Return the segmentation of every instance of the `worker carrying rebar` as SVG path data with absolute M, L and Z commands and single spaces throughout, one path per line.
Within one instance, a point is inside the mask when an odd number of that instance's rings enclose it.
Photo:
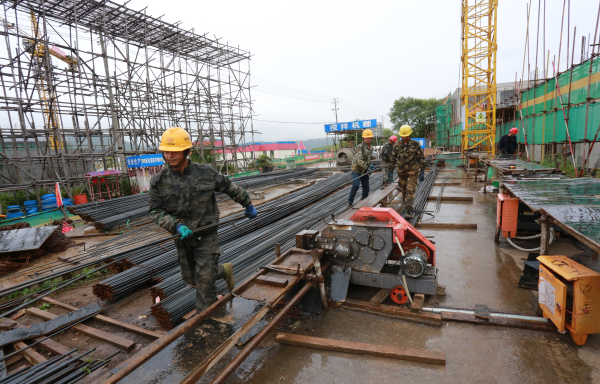
M 399 134 L 402 138 L 394 145 L 391 160 L 396 167 L 398 175 L 398 190 L 402 192 L 403 206 L 407 213 L 405 218 L 412 218 L 412 213 L 415 194 L 417 186 L 417 181 L 424 181 L 425 158 L 419 142 L 411 140 L 412 128 L 408 125 L 402 125 L 399 130 Z
M 354 199 L 360 185 L 362 184 L 362 194 L 361 201 L 368 197 L 370 189 L 369 180 L 369 176 L 373 171 L 373 166 L 371 162 L 373 151 L 371 144 L 374 135 L 370 129 L 365 129 L 362 133 L 363 142 L 356 147 L 351 168 L 353 181 L 348 200 L 348 208 L 352 207 Z
M 501 154 L 506 155 L 513 155 L 518 147 L 516 136 L 518 133 L 518 128 L 514 127 L 510 129 L 508 134 L 501 137 L 498 143 L 498 148 Z
M 230 291 L 234 288 L 233 266 L 229 263 L 221 264 L 217 263 L 221 253 L 219 249 L 217 225 L 196 233 L 191 230 L 219 222 L 219 212 L 214 191 L 225 193 L 233 200 L 245 207 L 245 215 L 251 219 L 256 217 L 257 213 L 246 190 L 236 185 L 224 175 L 207 165 L 191 162 L 188 157 L 192 143 L 189 135 L 183 128 L 175 127 L 166 130 L 162 136 L 159 148 L 162 152 L 165 163 L 163 170 L 151 178 L 149 213 L 157 224 L 174 235 L 179 234 L 180 238 L 175 240 L 182 277 L 186 283 L 196 288 L 196 310 L 199 314 L 217 300 L 216 279 L 224 278 Z
M 383 176 L 383 182 L 382 189 L 388 186 L 387 185 L 393 181 L 393 171 L 396 165 L 392 162 L 391 158 L 393 150 L 393 147 L 397 141 L 397 136 L 394 135 L 390 137 L 388 142 L 382 146 L 381 153 L 381 164 Z

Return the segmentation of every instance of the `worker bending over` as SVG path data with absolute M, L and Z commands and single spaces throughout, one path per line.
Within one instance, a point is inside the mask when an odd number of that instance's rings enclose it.
M 424 177 L 425 160 L 423 152 L 418 142 L 410 139 L 412 128 L 408 125 L 403 125 L 398 132 L 402 139 L 394 145 L 391 160 L 395 164 L 398 174 L 398 187 L 402 195 L 404 206 L 407 213 L 406 218 L 412 218 L 412 213 L 415 193 L 417 186 L 417 180 L 422 181 Z
M 382 189 L 388 186 L 387 185 L 393 181 L 393 172 L 395 165 L 391 160 L 392 153 L 394 144 L 397 142 L 397 137 L 394 135 L 390 137 L 388 142 L 382 146 L 381 153 L 381 164 L 383 176 L 383 182 Z
M 370 188 L 369 183 L 369 175 L 373 170 L 373 165 L 370 164 L 373 152 L 371 142 L 373 138 L 373 134 L 370 129 L 366 129 L 362 133 L 363 142 L 356 147 L 351 168 L 353 181 L 348 201 L 348 208 L 352 207 L 354 199 L 360 185 L 362 184 L 362 194 L 361 201 L 368 197 Z
M 245 215 L 252 219 L 256 217 L 257 213 L 246 190 L 234 184 L 225 176 L 208 165 L 191 162 L 187 157 L 192 146 L 189 134 L 180 127 L 167 129 L 162 136 L 159 150 L 163 151 L 165 166 L 162 171 L 152 177 L 150 183 L 150 196 L 149 213 L 157 224 L 171 233 L 182 235 L 175 242 L 183 280 L 196 288 L 196 310 L 199 314 L 217 300 L 217 291 L 215 283 L 218 278 L 224 278 L 230 291 L 235 285 L 231 263 L 218 264 L 220 254 L 218 242 L 217 226 L 193 233 L 196 228 L 218 223 L 219 213 L 214 191 L 218 191 L 226 194 L 232 199 L 246 208 Z
M 513 155 L 518 147 L 516 136 L 519 130 L 515 127 L 512 127 L 507 135 L 502 136 L 498 143 L 498 148 L 502 155 Z

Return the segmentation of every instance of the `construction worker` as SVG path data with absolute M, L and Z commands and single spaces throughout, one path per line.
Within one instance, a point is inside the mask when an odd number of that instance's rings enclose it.
M 224 278 L 230 291 L 235 285 L 231 263 L 218 264 L 220 253 L 218 243 L 217 225 L 196 233 L 191 230 L 219 222 L 219 212 L 214 192 L 218 191 L 226 194 L 233 200 L 245 207 L 245 215 L 251 219 L 256 217 L 257 213 L 246 190 L 234 184 L 225 176 L 208 165 L 191 162 L 187 157 L 192 146 L 190 136 L 183 128 L 175 127 L 167 129 L 162 136 L 159 148 L 163 153 L 165 168 L 151 178 L 150 184 L 149 213 L 157 224 L 174 235 L 179 234 L 180 238 L 175 240 L 182 277 L 185 282 L 196 288 L 196 310 L 199 314 L 217 300 L 217 291 L 215 283 L 218 278 Z
M 413 203 L 418 180 L 422 182 L 424 178 L 425 158 L 423 152 L 418 142 L 409 138 L 412 133 L 412 128 L 408 125 L 404 125 L 399 128 L 399 133 L 401 140 L 394 145 L 391 160 L 395 164 L 398 174 L 398 187 L 402 195 L 405 208 L 407 212 L 406 218 L 412 218 Z
M 369 129 L 365 129 L 362 133 L 363 142 L 356 147 L 351 167 L 353 183 L 350 192 L 348 203 L 348 208 L 352 207 L 354 199 L 360 185 L 362 184 L 362 194 L 361 201 L 368 197 L 370 188 L 369 183 L 369 174 L 373 172 L 373 165 L 370 164 L 373 152 L 371 142 L 373 138 L 373 132 Z
M 498 143 L 498 148 L 502 155 L 513 155 L 518 147 L 516 136 L 518 134 L 518 130 L 516 127 L 512 127 L 507 135 L 502 136 Z
M 394 135 L 390 137 L 388 142 L 382 146 L 381 153 L 381 164 L 383 176 L 383 184 L 382 189 L 386 187 L 390 183 L 393 181 L 393 172 L 395 164 L 391 160 L 391 156 L 393 151 L 393 147 L 397 140 L 397 136 Z

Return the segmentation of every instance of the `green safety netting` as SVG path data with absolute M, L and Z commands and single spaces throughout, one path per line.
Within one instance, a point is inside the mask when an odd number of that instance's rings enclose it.
M 581 142 L 585 140 L 593 140 L 600 126 L 600 104 L 587 103 L 589 86 L 589 101 L 600 98 L 600 60 L 591 61 L 590 59 L 559 75 L 558 80 L 561 98 L 556 91 L 556 79 L 552 78 L 522 93 L 521 97 L 522 117 L 518 114 L 515 119 L 497 125 L 496 141 L 513 127 L 519 127 L 518 142 L 532 144 L 544 144 L 567 141 L 566 125 L 562 107 L 568 118 L 568 124 L 571 141 L 576 142 Z M 436 139 L 439 145 L 454 146 L 460 146 L 461 140 L 460 132 L 461 124 L 450 127 L 451 105 L 447 107 L 444 105 L 437 107 Z M 591 80 L 589 74 L 590 70 L 591 63 Z M 571 108 L 565 108 L 570 104 Z

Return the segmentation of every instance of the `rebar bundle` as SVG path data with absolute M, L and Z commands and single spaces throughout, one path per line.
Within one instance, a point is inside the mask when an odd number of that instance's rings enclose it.
M 413 204 L 413 211 L 412 218 L 408 220 L 410 224 L 414 226 L 418 221 L 419 223 L 424 213 L 424 210 L 427 204 L 428 198 L 430 195 L 434 185 L 435 180 L 439 171 L 438 167 L 432 167 L 425 177 L 423 181 L 419 183 L 415 192 L 415 196 Z M 404 218 L 408 212 L 404 206 L 400 213 Z
M 247 220 L 240 214 L 240 221 L 219 228 L 219 243 L 223 248 L 224 254 L 222 263 L 233 259 L 248 247 L 244 244 L 254 244 L 275 238 L 278 224 L 273 223 L 337 190 L 350 181 L 350 174 L 342 174 L 333 176 L 321 182 L 260 206 L 265 211 L 253 220 Z M 150 254 L 159 255 L 142 263 L 138 262 L 139 266 L 128 269 L 120 274 L 109 278 L 95 285 L 92 292 L 101 299 L 111 299 L 150 282 L 157 283 L 156 278 L 163 279 L 159 274 L 164 270 L 177 268 L 178 264 L 177 258 L 173 257 L 169 260 L 165 260 L 164 253 L 164 246 L 138 251 L 138 258 L 147 258 Z M 140 268 L 153 268 L 154 274 L 150 274 Z M 126 265 L 121 261 L 117 268 L 125 269 Z M 228 242 L 236 243 L 232 248 L 227 246 Z M 288 226 L 294 224 L 288 217 L 289 224 L 284 224 Z M 134 255 L 127 258 L 130 262 Z M 320 201 L 317 206 L 324 205 Z M 263 233 L 262 237 L 256 234 Z M 161 270 L 156 269 L 160 266 Z
M 98 298 L 111 300 L 128 292 L 140 287 L 155 278 L 159 278 L 164 273 L 172 269 L 177 264 L 177 254 L 175 249 L 162 254 L 114 276 L 112 276 L 93 286 L 93 292 Z
M 129 196 L 82 204 L 66 207 L 71 214 L 79 215 L 83 220 L 95 222 L 104 218 L 120 214 L 124 212 L 129 211 L 148 206 L 148 194 L 139 194 Z
M 275 257 L 273 248 L 276 243 L 280 243 L 280 249 L 283 253 L 295 246 L 295 234 L 304 228 L 317 229 L 323 224 L 322 218 L 338 214 L 346 210 L 346 202 L 349 191 L 349 187 L 338 191 L 322 199 L 312 200 L 313 204 L 295 213 L 261 228 L 243 237 L 222 246 L 223 255 L 219 262 L 232 262 L 235 279 L 238 284 L 247 279 L 261 267 L 271 262 Z M 182 317 L 195 308 L 195 290 L 174 277 L 150 290 L 153 297 L 160 296 L 162 301 L 152 306 L 151 312 L 159 324 L 166 329 L 171 329 L 182 321 Z M 380 188 L 382 181 L 382 174 L 375 174 L 370 177 L 370 184 L 372 189 Z M 227 289 L 224 281 L 218 280 L 217 285 L 218 292 L 225 293 Z
M 89 350 L 80 354 L 74 354 L 78 349 L 74 349 L 66 354 L 54 357 L 46 361 L 33 366 L 20 369 L 5 377 L 0 380 L 0 384 L 35 384 L 39 383 L 56 384 L 61 384 L 74 383 L 107 364 L 112 357 L 120 352 L 116 352 L 105 359 L 90 360 L 83 360 L 84 357 L 93 353 L 95 349 Z

